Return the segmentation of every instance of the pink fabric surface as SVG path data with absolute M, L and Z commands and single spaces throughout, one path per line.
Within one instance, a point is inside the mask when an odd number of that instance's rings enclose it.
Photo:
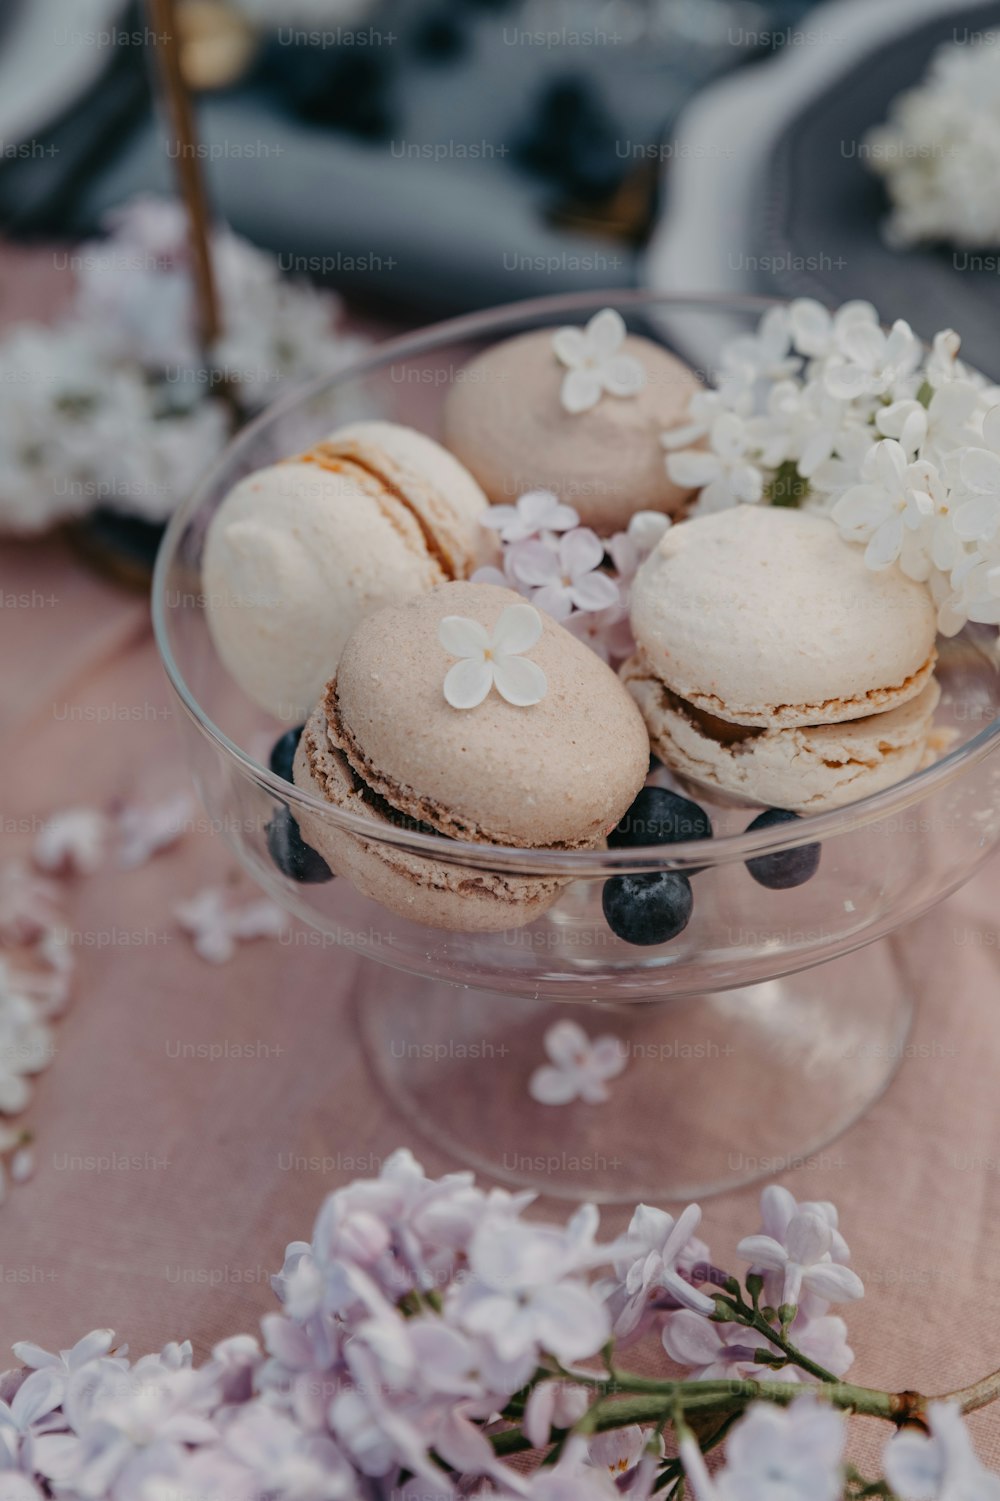
M 73 1001 L 57 1028 L 56 1052 L 22 1120 L 36 1135 L 37 1173 L 0 1207 L 0 1370 L 14 1339 L 63 1348 L 93 1327 L 111 1325 L 136 1355 L 188 1336 L 202 1359 L 217 1339 L 255 1328 L 274 1303 L 268 1280 L 289 1240 L 309 1237 L 318 1205 L 332 1187 L 373 1170 L 396 1145 L 410 1145 L 433 1173 L 456 1165 L 418 1137 L 379 1089 L 362 1056 L 352 1012 L 365 959 L 346 949 L 265 941 L 244 945 L 230 964 L 215 968 L 199 960 L 171 917 L 172 904 L 209 884 L 231 882 L 249 898 L 254 891 L 220 837 L 200 827 L 137 873 L 108 871 L 66 886 L 66 920 L 78 937 Z M 921 976 L 918 1017 L 904 1066 L 879 1103 L 831 1148 L 781 1179 L 801 1198 L 834 1198 L 869 1294 L 848 1312 L 857 1382 L 943 1393 L 1000 1366 L 1000 930 L 996 916 L 999 873 L 995 864 L 904 936 L 911 973 Z M 168 687 L 157 660 L 144 600 L 96 577 L 60 541 L 0 545 L 0 859 L 27 854 L 39 823 L 60 807 L 146 801 L 188 785 Z M 47 255 L 0 246 L 0 318 L 51 317 L 68 286 Z M 756 1226 L 756 1186 L 706 1201 L 705 1230 L 718 1261 L 735 1266 L 735 1241 Z M 767 1080 L 753 1079 L 730 1107 L 733 1139 L 766 1104 Z M 999 1407 L 972 1419 L 982 1457 L 1000 1470 Z M 629 1152 L 610 1106 L 608 1151 Z M 448 1086 L 476 1096 L 457 1063 Z M 213 1044 L 254 1057 L 201 1057 Z M 623 1212 L 604 1211 L 606 1229 L 622 1227 Z M 650 1366 L 649 1352 L 636 1352 L 629 1363 Z
M 199 961 L 171 918 L 171 904 L 211 882 L 244 882 L 221 839 L 199 828 L 135 874 L 107 871 L 69 884 L 66 900 L 69 926 L 81 936 L 73 1004 L 59 1024 L 56 1058 L 39 1080 L 25 1121 L 36 1134 L 38 1171 L 0 1210 L 0 1347 L 20 1338 L 63 1347 L 94 1326 L 111 1325 L 137 1354 L 190 1335 L 200 1358 L 222 1336 L 250 1330 L 273 1304 L 268 1281 L 290 1239 L 308 1238 L 321 1197 L 405 1143 L 435 1172 L 452 1166 L 405 1125 L 370 1077 L 357 1043 L 350 1005 L 363 959 L 348 951 L 271 940 L 245 945 L 230 964 L 216 968 Z M 836 1199 L 869 1296 L 848 1313 L 858 1382 L 939 1392 L 967 1383 L 1000 1364 L 1000 1013 L 998 998 L 997 870 L 995 865 L 905 935 L 912 971 L 922 977 L 918 1021 L 904 1066 L 880 1102 L 827 1152 L 782 1179 L 799 1197 Z M 156 657 L 143 600 L 91 575 L 59 541 L 0 549 L 0 595 L 31 600 L 0 610 L 4 856 L 27 853 L 36 824 L 60 807 L 148 799 L 186 784 L 169 692 Z M 756 1187 L 707 1200 L 705 1229 L 718 1260 L 735 1265 L 734 1242 L 756 1226 Z M 748 1080 L 746 1097 L 731 1102 L 734 1137 L 752 1112 L 766 1108 L 766 1080 Z M 990 1410 L 973 1419 L 983 1455 L 1000 1468 L 1000 1418 Z M 252 1044 L 253 1058 L 199 1058 L 198 1044 Z M 618 1227 L 622 1213 L 607 1211 L 606 1226 Z

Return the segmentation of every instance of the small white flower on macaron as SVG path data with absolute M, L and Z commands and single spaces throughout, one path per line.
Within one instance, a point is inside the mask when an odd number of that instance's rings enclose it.
M 635 357 L 621 352 L 628 332 L 624 321 L 614 309 L 605 308 L 591 318 L 584 329 L 573 326 L 562 327 L 554 333 L 552 343 L 557 358 L 568 369 L 561 387 L 561 402 L 565 411 L 574 415 L 584 413 L 597 405 L 603 394 L 626 398 L 635 396 L 645 383 L 645 369 Z
M 537 644 L 542 634 L 542 619 L 537 609 L 527 603 L 505 607 L 491 634 L 479 621 L 463 616 L 447 616 L 439 623 L 438 638 L 445 650 L 459 659 L 449 670 L 444 680 L 444 696 L 449 705 L 460 710 L 475 708 L 484 701 L 494 686 L 504 700 L 517 707 L 530 707 L 541 701 L 547 690 L 547 680 L 540 666 L 523 656 Z

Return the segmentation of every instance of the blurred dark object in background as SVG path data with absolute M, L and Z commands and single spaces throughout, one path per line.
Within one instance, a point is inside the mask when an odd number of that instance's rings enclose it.
M 238 231 L 278 254 L 283 268 L 424 316 L 573 288 L 628 285 L 637 278 L 638 254 L 657 212 L 658 183 L 672 151 L 671 129 L 682 104 L 707 81 L 773 45 L 809 7 L 801 0 L 766 5 L 740 0 L 451 0 L 378 0 L 367 7 L 307 0 L 307 21 L 283 0 L 179 0 L 192 85 L 204 88 L 198 107 L 203 152 L 214 204 Z M 149 34 L 141 7 L 98 0 L 20 0 L 0 37 L 0 224 L 8 235 L 77 238 L 94 233 L 107 210 L 140 191 L 171 191 L 174 162 L 150 103 Z M 35 82 L 31 110 L 11 95 L 8 82 L 28 76 Z M 60 44 L 44 66 L 44 42 Z
M 917 21 L 889 47 L 874 45 L 866 56 L 838 72 L 786 121 L 770 152 L 754 222 L 747 226 L 747 242 L 755 247 L 764 272 L 757 285 L 786 296 L 810 296 L 833 306 L 855 298 L 886 306 L 890 288 L 892 317 L 903 317 L 926 339 L 945 327 L 962 331 L 962 356 L 994 380 L 1000 379 L 1000 289 L 997 254 L 963 254 L 947 243 L 890 248 L 882 232 L 888 205 L 884 186 L 859 147 L 869 130 L 885 121 L 888 102 L 923 78 L 938 48 L 976 34 L 1000 37 L 1000 3 L 955 6 L 921 24 Z

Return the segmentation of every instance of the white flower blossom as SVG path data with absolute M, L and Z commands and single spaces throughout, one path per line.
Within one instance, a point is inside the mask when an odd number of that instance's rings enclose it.
M 776 306 L 769 309 L 762 317 L 754 334 L 734 337 L 726 346 L 723 358 L 724 370 L 749 385 L 760 379 L 779 380 L 798 371 L 802 362 L 794 353 L 792 347 L 792 324 L 788 309 L 784 306 Z
M 986 1469 L 976 1456 L 969 1433 L 956 1404 L 939 1402 L 928 1405 L 927 1417 L 930 1431 L 927 1435 L 910 1430 L 902 1432 L 888 1443 L 884 1455 L 885 1474 L 894 1492 L 904 1501 L 1000 1501 L 1000 1477 Z
M 547 690 L 545 674 L 539 665 L 523 655 L 536 646 L 542 635 L 542 621 L 536 609 L 529 605 L 512 605 L 505 608 L 492 632 L 476 620 L 459 616 L 445 616 L 439 624 L 438 638 L 445 651 L 460 659 L 447 672 L 444 682 L 444 697 L 453 708 L 466 710 L 478 707 L 494 687 L 505 701 L 516 707 L 529 707 L 541 701 Z
M 981 442 L 964 447 L 954 457 L 951 464 L 956 490 L 952 496 L 955 534 L 964 542 L 991 544 L 1000 530 L 1000 406 L 994 406 L 983 417 Z
M 908 461 L 902 446 L 894 440 L 886 439 L 874 447 L 864 465 L 862 484 L 848 489 L 834 504 L 830 515 L 846 539 L 866 543 L 865 560 L 869 567 L 878 570 L 892 566 L 903 554 L 908 534 L 919 535 L 946 499 L 943 483 L 935 466 L 927 460 Z
M 217 964 L 228 962 L 234 957 L 239 942 L 266 937 L 278 937 L 287 929 L 289 918 L 282 908 L 267 899 L 256 900 L 239 907 L 230 906 L 225 892 L 219 888 L 205 888 L 190 899 L 174 904 L 174 914 L 183 931 L 191 937 L 195 951 L 206 962 Z
M 534 1448 L 543 1448 L 549 1441 L 552 1430 L 567 1430 L 580 1420 L 589 1407 L 591 1398 L 587 1388 L 558 1380 L 540 1381 L 532 1391 L 525 1408 L 523 1426 L 525 1434 Z
M 716 419 L 726 413 L 746 419 L 754 414 L 754 395 L 752 387 L 742 376 L 724 370 L 720 372 L 716 388 L 700 388 L 692 393 L 688 405 L 688 421 L 661 433 L 660 438 L 661 445 L 668 450 L 684 449 L 697 443 L 709 434 Z
M 935 53 L 925 78 L 893 99 L 886 122 L 868 133 L 866 141 L 868 166 L 883 177 L 893 206 L 884 226 L 885 238 L 892 249 L 927 242 L 943 242 L 960 247 L 977 248 L 1000 245 L 1000 206 L 990 188 L 1000 164 L 1000 107 L 997 103 L 1000 65 L 992 38 L 987 34 L 979 43 L 967 40 L 943 46 Z
M 529 1093 L 537 1102 L 548 1105 L 564 1105 L 578 1098 L 589 1104 L 605 1103 L 610 1097 L 606 1082 L 623 1073 L 627 1063 L 627 1056 L 620 1039 L 610 1035 L 602 1036 L 592 1041 L 581 1026 L 567 1019 L 552 1024 L 545 1033 L 543 1044 L 551 1062 L 535 1070 L 529 1082 Z
M 582 1272 L 610 1258 L 611 1252 L 592 1245 L 598 1217 L 588 1206 L 576 1214 L 565 1231 L 507 1220 L 502 1235 L 489 1214 L 480 1222 L 469 1245 L 470 1278 L 456 1289 L 448 1307 L 459 1327 L 485 1338 L 503 1362 L 522 1362 L 526 1372 L 544 1350 L 566 1364 L 589 1357 L 601 1349 L 611 1332 L 607 1311 L 596 1291 L 579 1277 Z
M 23 861 L 11 860 L 0 864 L 0 943 L 26 944 L 41 938 L 59 922 L 58 904 L 60 892 L 54 883 L 36 875 Z
M 561 388 L 561 403 L 566 412 L 577 415 L 593 409 L 605 393 L 620 398 L 634 397 L 645 384 L 645 371 L 639 360 L 623 351 L 627 330 L 623 319 L 615 310 L 607 308 L 594 315 L 583 330 L 570 325 L 557 330 L 552 341 L 556 357 L 567 369 Z
M 668 453 L 666 459 L 667 472 L 674 483 L 689 488 L 700 489 L 697 508 L 699 514 L 724 509 L 738 503 L 755 503 L 761 500 L 764 488 L 763 473 L 754 461 L 755 451 L 752 432 L 747 422 L 732 413 L 723 413 L 714 419 L 710 432 L 708 450 L 694 449 Z
M 805 1206 L 792 1216 L 781 1239 L 764 1234 L 745 1237 L 737 1246 L 738 1254 L 759 1269 L 781 1273 L 780 1306 L 798 1306 L 803 1290 L 826 1302 L 839 1302 L 862 1298 L 864 1291 L 860 1278 L 847 1266 L 834 1260 L 833 1252 L 838 1244 L 838 1234 L 825 1215 L 815 1206 Z
M 616 666 L 634 653 L 635 644 L 631 629 L 628 608 L 624 602 L 604 610 L 596 611 L 575 611 L 562 623 L 564 628 L 590 648 L 593 652 L 610 665 Z
M 926 458 L 942 460 L 955 449 L 975 442 L 977 437 L 975 421 L 981 402 L 981 393 L 971 381 L 952 380 L 934 389 L 926 406 L 921 401 L 909 400 L 898 401 L 879 409 L 875 415 L 875 424 L 882 436 L 897 439 L 910 459 L 919 453 Z
M 197 809 L 196 799 L 189 791 L 181 791 L 152 805 L 130 805 L 123 808 L 118 816 L 118 843 L 117 862 L 120 869 L 131 870 L 144 864 L 160 851 L 171 847 L 182 837 Z
M 679 1453 L 695 1501 L 795 1501 L 839 1501 L 843 1487 L 842 1467 L 846 1430 L 843 1414 L 807 1395 L 784 1409 L 765 1403 L 755 1404 L 733 1429 L 726 1446 L 726 1466 L 712 1478 L 695 1440 L 689 1436 L 682 1440 Z
M 534 490 L 521 495 L 514 505 L 491 505 L 481 519 L 481 524 L 490 530 L 496 531 L 503 543 L 515 543 L 547 533 L 566 532 L 580 525 L 578 513 L 571 507 L 560 502 L 553 493 L 545 490 Z
M 828 394 L 838 399 L 851 400 L 859 397 L 890 395 L 895 398 L 905 394 L 922 358 L 921 343 L 905 320 L 897 320 L 887 335 L 882 329 L 859 318 L 848 323 L 840 332 L 837 339 L 837 352 L 826 361 L 823 377 Z
M 35 1005 L 28 997 L 4 991 L 0 996 L 0 1112 L 15 1114 L 26 1108 L 31 1096 L 31 1087 L 27 1079 L 48 1066 L 52 1059 L 55 1044 L 51 1030 L 39 1017 Z
M 656 1441 L 636 1423 L 621 1428 L 610 1430 L 591 1439 L 588 1446 L 588 1460 L 596 1469 L 606 1471 L 611 1479 L 617 1482 L 634 1471 L 651 1445 L 661 1456 L 663 1451 L 662 1439 Z
M 955 594 L 945 602 L 953 618 L 951 623 L 960 627 L 964 620 L 1000 626 L 1000 545 L 982 543 L 959 562 L 951 575 Z
M 574 610 L 600 611 L 620 603 L 619 586 L 602 568 L 605 546 L 591 529 L 576 528 L 554 541 L 536 540 L 523 542 L 512 554 L 512 570 L 520 584 L 526 586 L 533 604 L 558 620 L 566 621 Z
M 850 1249 L 839 1229 L 837 1208 L 829 1201 L 798 1201 L 792 1193 L 781 1184 L 766 1185 L 760 1196 L 760 1233 L 783 1245 L 787 1242 L 789 1228 L 798 1214 L 809 1211 L 819 1215 L 830 1227 L 830 1255 L 833 1262 L 846 1266 L 851 1262 Z M 783 1301 L 784 1269 L 768 1270 L 761 1267 L 753 1269 L 764 1273 L 764 1301 L 777 1309 Z M 804 1291 L 801 1297 L 798 1329 L 802 1329 L 802 1320 L 816 1319 L 827 1312 L 830 1303 Z
M 814 299 L 802 298 L 793 300 L 788 309 L 788 316 L 792 339 L 795 349 L 810 360 L 821 360 L 842 350 L 842 342 L 852 324 L 878 327 L 878 313 L 872 304 L 862 300 L 852 300 L 843 304 L 833 313 Z
M 38 834 L 33 847 L 33 858 L 39 869 L 49 874 L 70 873 L 89 875 L 97 871 L 103 863 L 107 841 L 108 823 L 106 816 L 98 810 L 87 808 L 75 808 L 52 814 Z
M 616 1282 L 605 1284 L 604 1291 L 614 1315 L 615 1337 L 629 1336 L 642 1324 L 650 1301 L 658 1295 L 667 1294 L 676 1306 L 685 1306 L 702 1315 L 712 1315 L 716 1309 L 713 1300 L 682 1274 L 691 1271 L 696 1262 L 708 1259 L 707 1247 L 694 1236 L 702 1215 L 697 1205 L 689 1205 L 676 1219 L 664 1210 L 640 1204 L 633 1215 L 621 1254 L 615 1263 Z
M 6 375 L 0 418 L 0 530 L 32 535 L 101 503 L 157 523 L 165 519 L 221 450 L 231 433 L 230 410 L 206 380 L 197 331 L 187 221 L 181 202 L 138 197 L 110 215 L 107 239 L 80 246 L 74 296 L 69 312 L 57 326 L 15 325 L 0 341 L 0 378 Z M 282 278 L 276 260 L 220 226 L 212 235 L 223 331 L 210 359 L 243 413 L 265 406 L 289 383 L 333 372 L 366 345 L 337 333 L 340 301 L 332 292 Z
M 760 1351 L 774 1352 L 775 1348 L 762 1335 L 739 1324 L 718 1324 L 684 1308 L 668 1315 L 661 1336 L 665 1351 L 676 1363 L 689 1368 L 689 1380 L 744 1379 L 796 1381 L 813 1379 L 793 1365 L 777 1368 L 759 1364 L 756 1357 Z M 838 1376 L 844 1376 L 853 1362 L 853 1352 L 848 1345 L 846 1323 L 835 1315 L 823 1314 L 814 1318 L 804 1317 L 801 1310 L 790 1329 L 789 1338 L 801 1353 Z

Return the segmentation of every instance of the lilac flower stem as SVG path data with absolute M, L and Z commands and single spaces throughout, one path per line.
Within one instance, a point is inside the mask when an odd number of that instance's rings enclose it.
M 1000 1395 L 1000 1371 L 995 1371 L 968 1387 L 949 1393 L 937 1398 L 929 1398 L 928 1401 L 947 1401 L 957 1403 L 965 1415 L 993 1403 Z
M 767 1320 L 757 1307 L 751 1308 L 740 1297 L 738 1301 L 727 1297 L 716 1297 L 717 1316 L 728 1322 L 736 1322 L 759 1333 L 785 1355 L 788 1361 L 825 1383 L 838 1384 L 840 1378 L 805 1355 L 792 1344 L 783 1330 L 779 1332 Z
M 598 1399 L 589 1413 L 588 1430 L 596 1433 L 634 1424 L 656 1424 L 666 1415 L 668 1422 L 679 1403 L 686 1415 L 718 1415 L 720 1421 L 741 1412 L 753 1401 L 770 1401 L 786 1407 L 803 1394 L 801 1383 L 770 1381 L 746 1381 L 658 1382 L 615 1372 L 613 1395 Z M 818 1394 L 841 1410 L 890 1422 L 897 1426 L 920 1419 L 928 1399 L 915 1392 L 892 1393 L 832 1380 L 819 1388 Z M 529 1450 L 531 1444 L 517 1428 L 492 1436 L 493 1447 L 500 1456 Z M 950 1400 L 972 1399 L 979 1406 L 991 1399 L 982 1394 L 987 1382 L 980 1382 L 966 1393 L 951 1394 Z M 994 1384 L 993 1396 L 1000 1396 L 1000 1373 L 985 1380 Z M 623 1400 L 617 1393 L 628 1394 Z

